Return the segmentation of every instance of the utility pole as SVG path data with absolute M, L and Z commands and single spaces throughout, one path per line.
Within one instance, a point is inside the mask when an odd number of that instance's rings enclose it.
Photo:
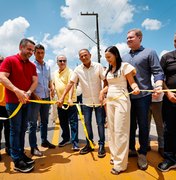
M 99 33 L 98 17 L 98 13 L 93 13 L 95 12 L 91 13 L 86 12 L 88 13 L 82 13 L 81 11 L 81 15 L 90 16 L 95 16 L 96 18 L 96 29 L 97 43 L 97 49 L 98 61 L 100 64 L 100 57 L 101 59 L 100 50 L 100 46 Z

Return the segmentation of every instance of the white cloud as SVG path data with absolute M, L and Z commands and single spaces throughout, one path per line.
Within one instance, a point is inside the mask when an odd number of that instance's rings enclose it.
M 82 32 L 75 30 L 69 30 L 65 27 L 61 28 L 57 35 L 52 37 L 48 34 L 46 34 L 42 42 L 48 47 L 50 47 L 55 55 L 61 54 L 65 54 L 71 63 L 73 68 L 80 63 L 78 56 L 78 51 L 83 48 L 87 48 L 91 51 L 93 61 L 97 61 L 97 45 L 89 39 L 91 38 L 97 41 L 95 36 L 96 32 L 95 33 L 96 27 L 96 16 L 81 16 L 79 12 L 87 13 L 87 12 L 91 13 L 93 12 L 98 13 L 99 17 L 99 29 L 101 29 L 100 35 L 101 43 L 101 57 L 102 55 L 101 61 L 103 64 L 107 62 L 105 60 L 103 57 L 104 51 L 103 51 L 106 46 L 103 42 L 103 33 L 118 33 L 122 32 L 125 25 L 133 21 L 133 17 L 135 9 L 129 2 L 128 0 L 118 0 L 114 1 L 108 0 L 97 0 L 91 1 L 91 3 L 86 0 L 82 0 L 78 2 L 70 0 L 65 0 L 66 5 L 61 7 L 61 16 L 67 20 L 68 27 L 75 28 L 79 29 L 88 35 L 90 38 L 86 37 Z
M 68 20 L 68 25 L 69 27 L 80 28 L 83 30 L 87 30 L 94 34 L 95 26 L 95 16 L 80 16 L 80 12 L 86 13 L 88 12 L 90 13 L 95 12 L 99 14 L 99 24 L 101 28 L 101 30 L 103 30 L 107 32 L 112 33 L 122 32 L 124 26 L 129 23 L 132 22 L 133 18 L 133 14 L 135 9 L 131 4 L 129 4 L 128 0 L 117 0 L 113 1 L 109 0 L 95 0 L 90 3 L 86 0 L 82 0 L 77 3 L 77 1 L 66 0 L 66 6 L 61 7 L 61 15 Z
M 24 36 L 26 30 L 30 25 L 27 20 L 23 17 L 19 17 L 12 20 L 10 18 L 9 20 L 4 22 L 2 26 L 0 26 L 0 51 L 3 56 L 8 56 L 18 52 L 19 43 L 20 41 Z
M 133 17 L 135 10 L 135 6 L 131 5 L 128 0 L 117 0 L 113 1 L 109 0 L 97 0 L 91 1 L 91 3 L 87 0 L 75 1 L 69 0 L 65 0 L 66 5 L 61 7 L 61 15 L 67 22 L 68 27 L 77 28 L 81 30 L 87 34 L 90 38 L 86 37 L 84 34 L 78 31 L 73 31 L 69 30 L 65 27 L 61 28 L 58 33 L 52 36 L 48 33 L 44 34 L 43 40 L 39 41 L 39 43 L 43 44 L 47 50 L 46 57 L 53 68 L 56 61 L 51 59 L 53 55 L 65 54 L 70 62 L 71 68 L 75 68 L 77 64 L 80 63 L 78 55 L 78 51 L 83 48 L 87 48 L 91 51 L 93 61 L 97 61 L 97 45 L 89 39 L 91 38 L 97 41 L 95 36 L 96 26 L 96 20 L 95 16 L 81 16 L 80 12 L 86 13 L 87 12 L 94 12 L 98 13 L 99 17 L 99 29 L 101 29 L 100 33 L 101 45 L 101 61 L 103 64 L 107 62 L 104 58 L 104 49 L 106 48 L 106 44 L 104 42 L 103 37 L 105 33 L 107 34 L 118 33 L 122 32 L 125 25 L 133 21 Z M 19 42 L 25 35 L 26 30 L 28 29 L 30 25 L 28 21 L 23 17 L 19 17 L 12 20 L 6 21 L 0 28 L 0 52 L 4 55 L 10 55 L 18 52 L 18 48 Z M 36 42 L 38 41 L 37 36 L 35 37 L 28 37 Z M 50 53 L 51 57 L 47 57 Z
M 127 44 L 123 42 L 124 43 L 117 43 L 116 45 L 119 50 L 121 56 L 122 56 L 127 53 L 128 53 L 130 49 L 127 45 Z
M 161 28 L 162 24 L 159 20 L 155 19 L 150 19 L 148 18 L 144 20 L 142 24 L 142 28 L 143 27 L 147 30 L 159 30 Z

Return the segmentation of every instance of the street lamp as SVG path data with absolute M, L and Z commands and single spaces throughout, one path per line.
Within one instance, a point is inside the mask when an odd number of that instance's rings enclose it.
M 98 43 L 94 40 L 88 35 L 83 31 L 77 28 L 68 28 L 68 30 L 74 30 L 79 31 L 89 38 L 89 39 L 97 45 L 97 49 L 98 61 L 100 64 L 100 52 L 99 43 Z
M 79 13 L 83 16 L 95 16 L 96 18 L 96 27 L 97 41 L 97 47 L 98 61 L 100 64 L 100 57 L 101 59 L 100 51 L 100 47 L 99 32 L 98 17 L 98 13 L 93 13 L 95 12 L 91 13 L 86 12 L 88 13 L 81 13 L 83 12 Z
M 79 31 L 85 35 L 93 42 L 97 45 L 97 42 L 95 41 L 83 31 L 79 29 L 75 28 L 68 28 L 68 30 L 74 30 Z

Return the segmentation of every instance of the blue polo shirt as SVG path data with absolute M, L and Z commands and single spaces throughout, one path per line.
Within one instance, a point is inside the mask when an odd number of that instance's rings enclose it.
M 35 94 L 41 98 L 48 98 L 50 96 L 49 91 L 49 81 L 51 81 L 51 78 L 50 67 L 45 61 L 42 65 L 35 60 L 34 63 L 36 66 L 38 77 L 38 85 L 34 92 Z
M 151 49 L 145 48 L 142 45 L 138 50 L 132 51 L 132 50 L 127 54 L 122 57 L 122 60 L 129 63 L 135 67 L 137 72 L 135 78 L 135 80 L 141 90 L 149 90 L 153 89 L 151 81 L 151 76 L 152 74 L 154 78 L 154 82 L 156 82 L 158 80 L 163 80 L 164 78 L 164 74 L 162 69 L 160 65 L 159 59 L 155 51 Z M 132 100 L 133 99 L 136 99 L 147 96 L 147 95 L 152 94 L 149 92 L 140 92 L 140 94 L 136 95 L 131 95 Z

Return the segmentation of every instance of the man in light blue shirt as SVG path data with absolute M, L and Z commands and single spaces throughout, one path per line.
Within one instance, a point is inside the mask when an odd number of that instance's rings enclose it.
M 50 105 L 48 104 L 31 103 L 31 117 L 29 123 L 29 141 L 31 149 L 31 154 L 37 156 L 41 156 L 43 155 L 41 151 L 40 152 L 37 146 L 37 140 L 36 133 L 37 125 L 38 113 L 40 116 L 40 124 L 41 142 L 41 146 L 49 148 L 55 148 L 55 145 L 51 144 L 47 139 L 48 120 L 49 116 L 49 109 Z M 34 99 L 39 100 L 50 100 L 50 92 L 54 90 L 52 90 L 51 80 L 50 69 L 49 65 L 45 62 L 44 63 L 45 47 L 39 44 L 35 46 L 34 55 L 35 55 L 35 59 L 34 63 L 36 66 L 38 77 L 38 85 L 33 94 Z

